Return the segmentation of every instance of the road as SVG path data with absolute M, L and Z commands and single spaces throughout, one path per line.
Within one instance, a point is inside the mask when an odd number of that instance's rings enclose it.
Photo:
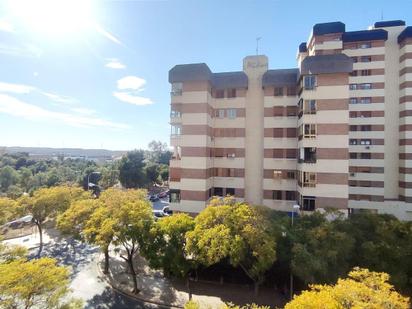
M 113 290 L 107 282 L 101 278 L 96 261 L 98 260 L 99 250 L 84 243 L 75 240 L 58 237 L 48 234 L 44 236 L 45 244 L 41 255 L 52 257 L 58 260 L 60 265 L 65 265 L 70 267 L 72 271 L 70 288 L 72 289 L 72 297 L 84 299 L 84 308 L 90 309 L 95 308 L 110 308 L 114 309 L 135 308 L 159 308 L 159 307 L 141 302 Z M 9 243 L 24 245 L 29 248 L 30 257 L 37 257 L 38 249 L 38 235 L 32 233 L 32 235 L 7 241 Z

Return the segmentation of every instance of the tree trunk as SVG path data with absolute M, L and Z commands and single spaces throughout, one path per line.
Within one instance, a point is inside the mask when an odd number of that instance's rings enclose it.
M 188 292 L 189 296 L 189 300 L 192 300 L 192 293 L 191 288 L 189 275 L 187 275 L 186 278 L 186 285 Z
M 42 228 L 41 223 L 40 223 L 36 221 L 36 223 L 35 223 L 37 226 L 39 232 L 40 242 L 38 254 L 38 258 L 39 256 L 40 258 L 41 254 L 43 247 L 43 241 Z
M 259 287 L 260 283 L 257 281 L 255 281 L 254 284 L 254 293 L 255 297 L 257 297 L 259 293 Z
M 136 274 L 133 263 L 133 259 L 132 256 L 128 256 L 128 260 L 127 261 L 129 266 L 130 272 L 132 276 L 133 281 L 133 285 L 134 287 L 132 293 L 138 294 L 140 291 L 137 286 L 137 281 Z
M 106 274 L 108 274 L 109 270 L 109 250 L 110 249 L 106 248 L 104 250 L 104 255 L 105 259 L 104 264 L 104 269 L 103 273 Z

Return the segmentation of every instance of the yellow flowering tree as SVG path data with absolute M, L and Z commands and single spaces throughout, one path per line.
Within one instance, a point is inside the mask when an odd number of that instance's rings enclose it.
M 372 272 L 367 269 L 358 268 L 354 268 L 349 274 L 347 279 L 339 279 L 335 285 L 311 285 L 309 290 L 297 296 L 285 306 L 285 309 L 331 309 L 360 308 L 391 309 L 409 309 L 409 299 L 401 295 L 395 291 L 392 285 L 388 283 L 389 275 L 385 273 L 376 272 Z

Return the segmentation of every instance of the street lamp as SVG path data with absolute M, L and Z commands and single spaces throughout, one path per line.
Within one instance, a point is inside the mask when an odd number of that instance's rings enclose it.
M 293 297 L 293 278 L 292 267 L 290 267 L 290 299 L 294 298 Z M 295 204 L 294 203 L 292 210 L 291 221 L 291 225 L 293 229 L 294 220 L 294 216 L 295 210 L 299 211 L 300 207 L 299 205 Z
M 88 174 L 87 179 L 87 191 L 89 191 L 90 184 L 89 180 L 91 175 L 99 175 L 102 173 L 98 172 L 92 172 Z

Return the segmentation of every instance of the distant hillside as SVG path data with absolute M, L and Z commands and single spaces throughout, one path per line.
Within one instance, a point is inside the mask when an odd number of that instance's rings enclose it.
M 35 147 L 0 147 L 5 153 L 16 153 L 23 152 L 27 153 L 31 156 L 54 157 L 58 156 L 71 157 L 82 157 L 91 159 L 106 158 L 113 158 L 120 157 L 128 151 L 114 151 L 103 149 L 92 149 L 70 148 L 57 148 Z

